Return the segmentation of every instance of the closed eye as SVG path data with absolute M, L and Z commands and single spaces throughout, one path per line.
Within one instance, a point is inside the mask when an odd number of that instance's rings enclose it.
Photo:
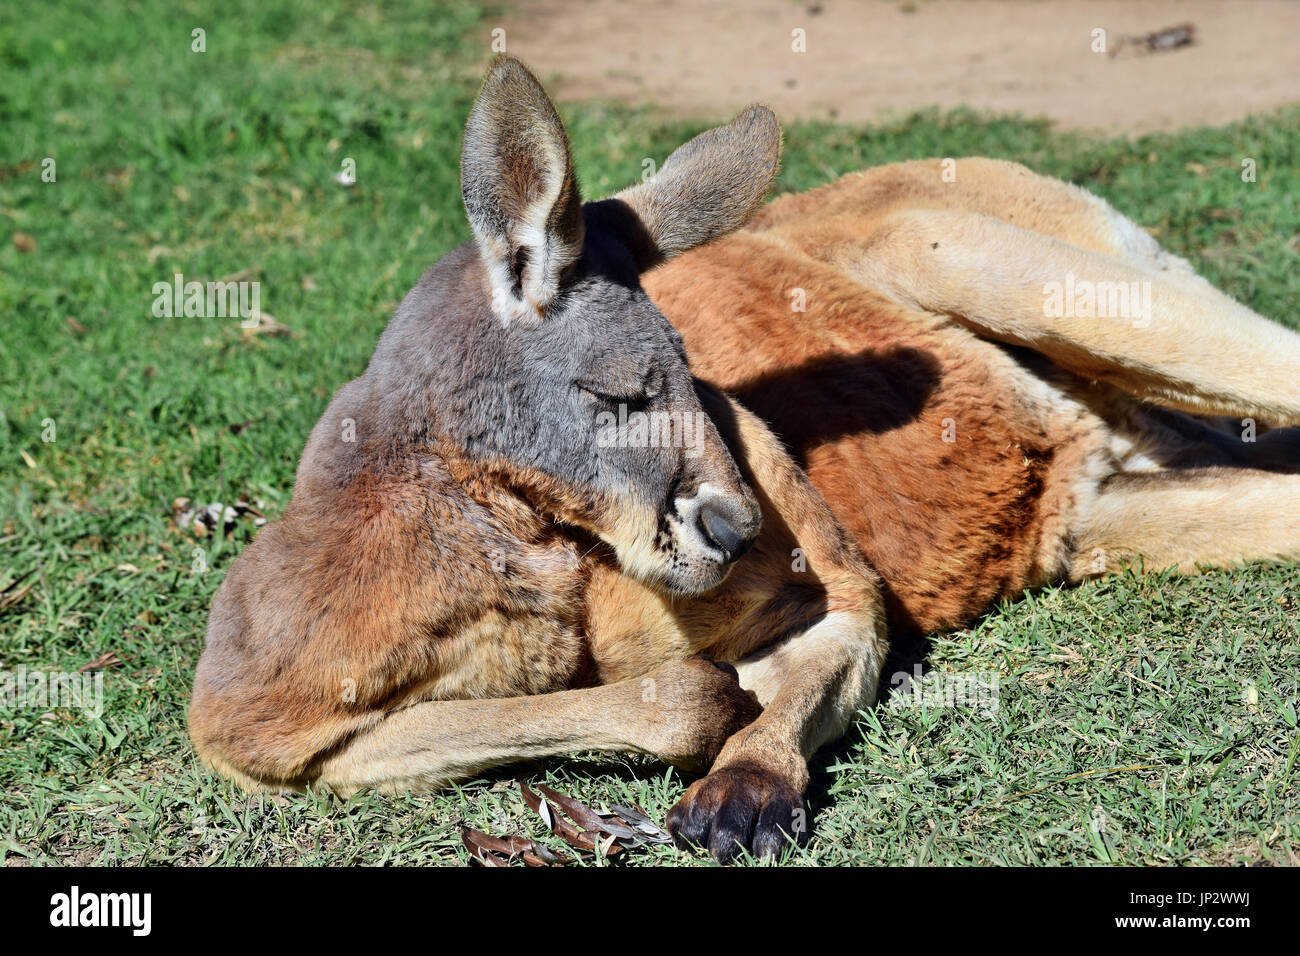
M 652 366 L 645 368 L 641 376 L 599 374 L 578 379 L 573 383 L 579 390 L 604 404 L 628 406 L 629 410 L 643 408 L 661 392 L 662 374 Z
M 625 405 L 630 412 L 644 409 L 650 400 L 650 396 L 640 390 L 624 389 L 603 384 L 599 386 L 581 382 L 576 382 L 576 387 L 585 394 L 590 396 L 603 404 L 612 406 Z

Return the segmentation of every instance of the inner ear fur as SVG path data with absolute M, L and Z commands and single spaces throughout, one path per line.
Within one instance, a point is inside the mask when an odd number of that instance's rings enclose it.
M 738 229 L 758 209 L 776 177 L 781 156 L 782 132 L 775 114 L 765 106 L 755 105 L 742 112 L 731 123 L 703 132 L 673 152 L 653 179 L 588 206 L 588 216 L 621 233 L 644 269 Z
M 467 121 L 461 160 L 461 185 L 465 208 L 491 281 L 494 310 L 509 316 L 542 316 L 561 290 L 566 269 L 581 256 L 584 234 L 582 207 L 566 131 L 552 103 L 539 82 L 517 59 L 502 55 L 491 65 Z

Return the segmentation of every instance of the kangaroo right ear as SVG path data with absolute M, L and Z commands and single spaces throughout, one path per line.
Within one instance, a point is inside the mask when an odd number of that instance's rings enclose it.
M 584 234 L 581 203 L 565 129 L 550 99 L 534 76 L 515 58 L 501 55 L 490 67 L 467 122 L 461 161 L 461 187 L 467 214 L 491 281 L 494 311 L 505 317 L 541 317 L 560 291 L 564 270 L 581 256 Z
M 674 151 L 652 179 L 587 207 L 612 225 L 622 222 L 626 236 L 628 208 L 639 221 L 641 235 L 629 237 L 642 270 L 739 228 L 761 204 L 777 173 L 783 139 L 780 124 L 770 109 L 756 104 L 740 114 L 730 124 L 705 131 Z

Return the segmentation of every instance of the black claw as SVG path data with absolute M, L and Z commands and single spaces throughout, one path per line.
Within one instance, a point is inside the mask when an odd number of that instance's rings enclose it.
M 694 784 L 682 799 L 668 814 L 666 827 L 678 848 L 705 847 L 719 863 L 728 863 L 745 851 L 751 851 L 757 856 L 778 856 L 792 841 L 801 845 L 809 838 L 801 793 L 778 776 L 760 767 L 738 765 L 716 771 Z
M 807 828 L 804 816 L 802 801 L 783 797 L 775 797 L 767 803 L 759 817 L 753 837 L 753 854 L 760 857 L 778 857 L 791 842 L 801 845 L 807 842 Z
M 683 804 L 679 803 L 670 810 L 666 822 L 666 827 L 676 846 L 683 850 L 698 846 L 706 845 L 709 833 L 710 816 L 697 804 L 691 804 L 683 808 Z
M 690 842 L 685 839 L 682 830 L 685 814 L 680 803 L 671 808 L 665 820 L 665 828 L 676 846 L 680 849 L 686 849 Z
M 747 801 L 732 801 L 726 802 L 715 816 L 709 836 L 709 851 L 719 863 L 731 862 L 741 851 L 750 847 L 758 815 L 755 807 Z

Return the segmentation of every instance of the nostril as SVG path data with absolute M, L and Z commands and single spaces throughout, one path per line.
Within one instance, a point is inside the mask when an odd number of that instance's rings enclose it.
M 702 533 L 711 543 L 724 552 L 728 560 L 736 560 L 748 550 L 753 540 L 753 535 L 741 521 L 719 500 L 710 500 L 701 505 L 698 514 L 698 523 Z

